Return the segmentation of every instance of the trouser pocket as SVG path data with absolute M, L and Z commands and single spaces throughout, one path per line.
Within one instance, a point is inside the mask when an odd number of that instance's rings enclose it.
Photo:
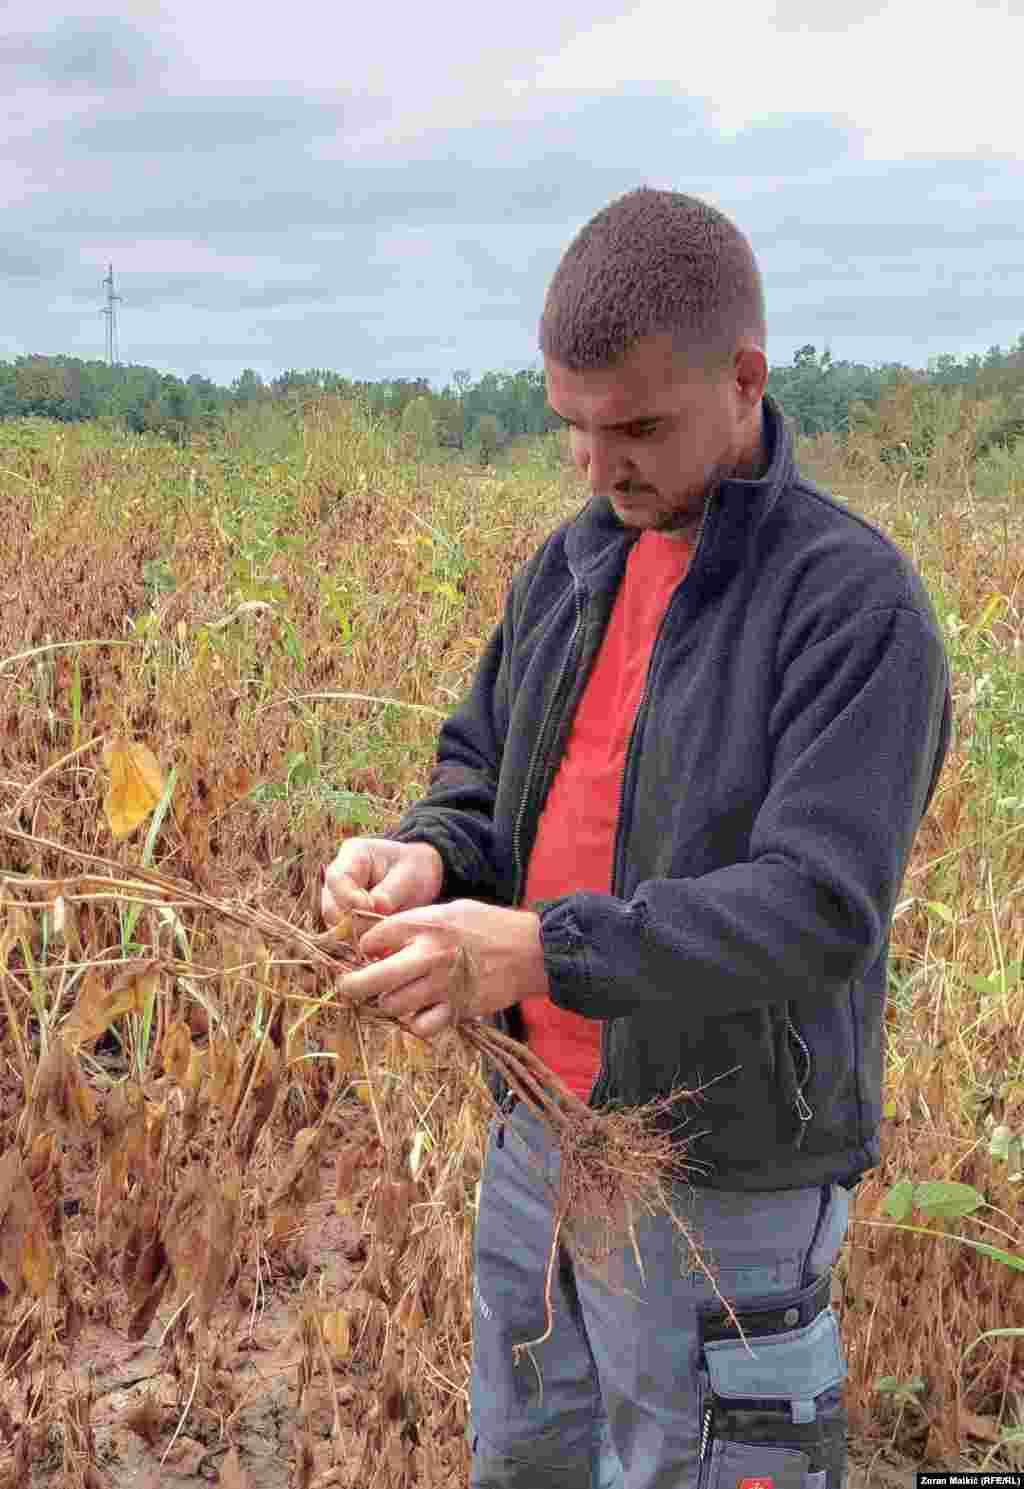
M 827 1277 L 800 1291 L 736 1312 L 747 1342 L 718 1315 L 704 1315 L 699 1322 L 701 1342 L 701 1404 L 700 1489 L 841 1489 L 847 1465 L 847 1417 L 841 1384 L 847 1374 L 836 1319 L 827 1300 Z M 824 1306 L 813 1312 L 824 1297 Z

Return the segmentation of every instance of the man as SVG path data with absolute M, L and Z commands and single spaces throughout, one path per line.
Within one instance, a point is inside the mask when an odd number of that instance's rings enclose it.
M 491 1131 L 477 1219 L 470 1427 L 473 1489 L 590 1489 L 597 1476 L 637 1489 L 840 1489 L 846 1466 L 845 1363 L 829 1301 L 829 1277 L 846 1229 L 849 1191 L 878 1158 L 887 949 L 893 909 L 912 843 L 949 745 L 950 701 L 942 639 L 920 579 L 894 544 L 799 475 L 780 411 L 768 396 L 762 283 L 747 239 L 719 212 L 692 197 L 641 188 L 601 210 L 572 241 L 551 282 L 539 330 L 550 404 L 568 423 L 576 462 L 589 474 L 592 500 L 551 534 L 516 576 L 467 696 L 442 727 L 431 787 L 388 836 L 344 842 L 324 881 L 325 921 L 358 904 L 386 914 L 359 943 L 375 961 L 342 980 L 352 998 L 376 997 L 415 1031 L 433 1036 L 453 1018 L 444 996 L 456 932 L 477 934 L 485 950 L 477 1012 L 527 1041 L 594 1107 L 637 1105 L 681 1087 L 706 1087 L 685 1131 L 694 1182 L 678 1193 L 679 1213 L 705 1248 L 751 1348 L 740 1340 L 667 1217 L 640 1228 L 642 1275 L 629 1251 L 611 1288 L 560 1250 L 552 1288 L 552 1333 L 527 1356 L 512 1346 L 542 1335 L 557 1158 L 539 1121 L 508 1099 Z

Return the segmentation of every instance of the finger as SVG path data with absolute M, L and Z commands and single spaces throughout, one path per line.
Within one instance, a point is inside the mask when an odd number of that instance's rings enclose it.
M 366 890 L 351 873 L 340 870 L 336 861 L 326 870 L 322 894 L 330 897 L 340 910 L 356 907 L 371 909 L 370 896 Z
M 380 1010 L 403 1022 L 418 1015 L 443 999 L 445 995 L 445 986 L 442 980 L 428 975 L 422 975 L 381 996 L 376 1005 Z
M 424 1038 L 432 1038 L 455 1022 L 454 1011 L 449 1003 L 440 1002 L 432 1005 L 418 1014 L 403 1020 L 403 1024 L 414 1033 Z
M 343 998 L 352 1002 L 361 1003 L 395 993 L 410 983 L 423 976 L 424 970 L 420 954 L 410 948 L 405 948 L 391 956 L 384 957 L 370 965 L 348 973 L 339 980 L 338 990 Z
M 438 907 L 423 907 L 418 909 L 399 913 L 377 922 L 363 932 L 359 941 L 359 950 L 366 956 L 381 956 L 397 950 L 411 939 L 421 928 L 429 927 L 427 934 L 437 932 L 443 937 L 445 946 L 436 948 L 443 956 L 453 956 L 456 949 L 454 939 L 457 934 L 457 928 L 447 924 L 438 917 Z

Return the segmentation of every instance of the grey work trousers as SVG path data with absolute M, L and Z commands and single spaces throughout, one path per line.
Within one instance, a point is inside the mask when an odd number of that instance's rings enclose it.
M 680 1185 L 674 1206 L 711 1265 L 719 1289 L 739 1314 L 748 1344 L 721 1329 L 721 1302 L 669 1216 L 636 1219 L 642 1278 L 630 1246 L 622 1250 L 611 1286 L 559 1250 L 551 1281 L 552 1332 L 546 1342 L 517 1353 L 513 1347 L 545 1334 L 544 1291 L 552 1240 L 559 1159 L 543 1123 L 520 1102 L 504 1121 L 496 1117 L 490 1129 L 476 1228 L 470 1416 L 467 1433 L 474 1454 L 469 1489 L 730 1489 L 842 1489 L 846 1473 L 845 1357 L 825 1285 L 810 1285 L 831 1273 L 847 1228 L 849 1195 L 839 1184 L 785 1191 L 739 1192 Z

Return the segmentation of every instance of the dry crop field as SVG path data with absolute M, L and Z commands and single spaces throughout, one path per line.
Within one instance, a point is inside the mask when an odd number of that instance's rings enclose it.
M 465 1485 L 471 1236 L 488 1101 L 465 1030 L 424 1046 L 386 1022 L 339 1006 L 333 968 L 358 954 L 319 923 L 320 870 L 345 835 L 386 830 L 427 785 L 439 723 L 467 684 L 515 569 L 587 493 L 550 439 L 486 478 L 464 466 L 411 460 L 357 409 L 327 400 L 290 419 L 274 410 L 190 450 L 106 428 L 25 421 L 0 426 L 0 952 L 0 1486 L 140 1487 L 218 1482 L 225 1489 L 366 1489 Z M 878 455 L 915 426 L 914 393 L 906 388 L 842 450 L 827 438 L 800 444 L 805 469 L 891 533 L 923 570 L 948 638 L 958 716 L 953 751 L 909 869 L 894 928 L 883 1163 L 860 1187 L 834 1293 L 850 1357 L 848 1396 L 860 1474 L 910 1459 L 1018 1468 L 1024 1460 L 1024 1230 L 1021 1209 L 1024 1119 L 1024 736 L 1021 664 L 1024 490 L 978 494 L 966 455 L 981 408 L 952 404 L 923 468 L 899 478 Z

